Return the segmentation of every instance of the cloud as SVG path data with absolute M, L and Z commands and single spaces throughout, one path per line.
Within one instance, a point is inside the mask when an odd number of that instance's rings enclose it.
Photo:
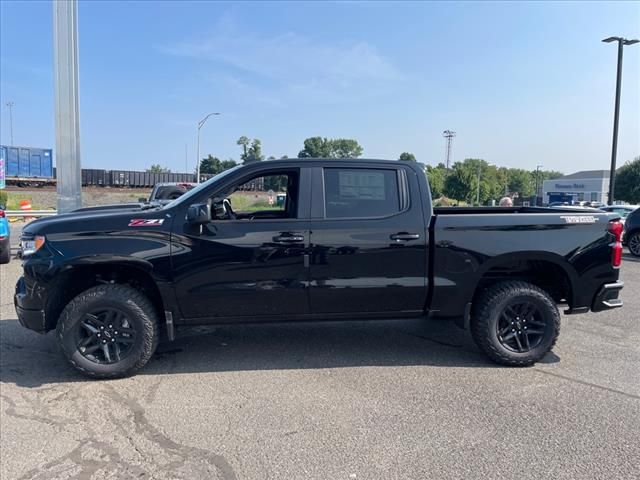
M 270 104 L 278 104 L 284 101 L 339 102 L 367 98 L 391 91 L 403 80 L 403 75 L 369 43 L 363 41 L 347 44 L 314 43 L 310 38 L 292 32 L 269 36 L 260 36 L 236 30 L 232 25 L 227 24 L 214 34 L 196 41 L 184 42 L 163 47 L 162 51 L 172 55 L 209 61 L 214 66 L 226 66 L 223 73 L 214 75 L 225 75 L 227 79 L 234 78 L 237 86 L 269 100 Z

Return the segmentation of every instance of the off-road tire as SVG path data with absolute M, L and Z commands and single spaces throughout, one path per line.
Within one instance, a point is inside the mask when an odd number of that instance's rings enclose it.
M 148 298 L 140 292 L 126 285 L 114 284 L 107 284 L 93 287 L 81 293 L 70 301 L 63 310 L 58 321 L 56 331 L 59 344 L 70 363 L 81 372 L 93 378 L 106 379 L 128 376 L 140 369 L 147 363 L 155 351 L 159 340 L 159 328 L 156 310 Z M 75 329 L 84 316 L 94 308 L 110 307 L 118 309 L 126 313 L 127 318 L 136 332 L 135 340 L 129 354 L 119 362 L 108 364 L 94 363 L 81 354 L 78 348 L 75 337 Z
M 523 367 L 532 365 L 544 357 L 554 347 L 560 331 L 560 315 L 555 302 L 547 292 L 532 284 L 521 281 L 509 281 L 498 283 L 487 288 L 474 303 L 472 311 L 471 328 L 472 337 L 481 350 L 491 359 L 495 362 L 502 365 Z M 544 332 L 538 345 L 526 352 L 516 352 L 506 347 L 500 340 L 498 330 L 498 323 L 507 306 L 514 301 L 522 301 L 529 302 L 536 307 L 545 324 Z

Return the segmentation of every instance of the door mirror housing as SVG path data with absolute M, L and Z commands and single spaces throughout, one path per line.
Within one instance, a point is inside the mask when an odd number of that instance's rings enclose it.
M 211 222 L 211 207 L 209 203 L 202 203 L 200 204 L 196 204 L 190 205 L 187 211 L 186 218 L 187 222 L 193 224 L 205 224 Z

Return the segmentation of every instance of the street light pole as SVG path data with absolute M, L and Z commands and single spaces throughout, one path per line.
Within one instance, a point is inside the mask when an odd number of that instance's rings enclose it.
M 200 165 L 201 161 L 200 156 L 200 131 L 203 125 L 205 124 L 209 117 L 214 116 L 220 115 L 220 112 L 212 112 L 207 115 L 201 120 L 197 123 L 197 174 L 196 183 L 200 183 Z
M 620 101 L 622 74 L 623 46 L 630 45 L 640 42 L 637 38 L 629 40 L 621 37 L 610 37 L 602 40 L 604 43 L 618 42 L 617 71 L 615 101 L 613 135 L 610 173 L 610 177 L 608 199 L 608 205 L 612 205 L 614 200 L 615 177 L 618 135 L 619 119 Z
M 480 205 L 480 185 L 481 173 L 481 169 L 482 165 L 480 163 L 478 167 L 477 186 L 477 195 L 476 202 L 479 207 Z
M 534 206 L 537 206 L 538 199 L 539 185 L 539 169 L 544 166 L 542 165 L 537 165 L 536 168 L 536 175 L 535 184 L 536 186 L 535 191 L 535 195 Z
M 10 142 L 12 147 L 14 145 L 13 134 L 13 128 L 12 113 L 12 109 L 15 104 L 13 101 L 8 101 L 6 104 L 9 110 L 10 124 Z

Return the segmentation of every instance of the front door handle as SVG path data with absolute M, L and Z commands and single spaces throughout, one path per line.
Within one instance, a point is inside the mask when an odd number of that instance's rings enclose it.
M 390 235 L 390 238 L 395 241 L 403 241 L 416 240 L 420 238 L 419 234 L 408 233 L 404 232 L 400 232 L 400 233 Z
M 303 242 L 304 240 L 304 236 L 300 235 L 292 234 L 284 234 L 277 236 L 273 237 L 273 241 L 276 243 L 296 243 Z

